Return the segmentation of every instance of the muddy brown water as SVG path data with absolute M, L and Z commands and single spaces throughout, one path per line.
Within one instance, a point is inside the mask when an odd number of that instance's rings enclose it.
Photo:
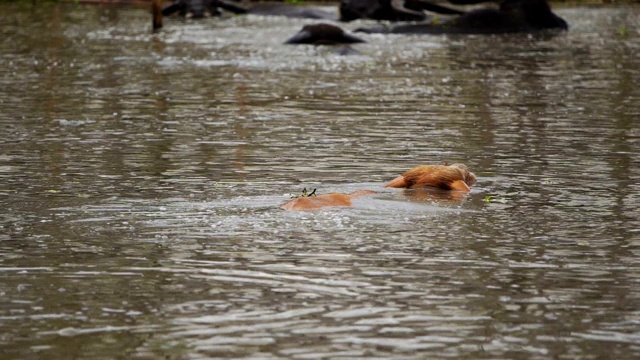
M 369 43 L 355 46 L 358 55 L 338 56 L 331 47 L 285 46 L 281 43 L 311 20 L 248 16 L 190 21 L 166 17 L 163 31 L 151 35 L 147 8 L 0 3 L 0 85 L 0 357 L 22 359 L 192 359 L 229 357 L 260 359 L 434 359 L 630 359 L 640 357 L 640 85 L 640 9 L 636 7 L 568 7 L 556 9 L 571 24 L 570 32 L 554 35 L 463 36 L 398 36 L 362 35 Z M 435 193 L 382 189 L 381 185 L 414 164 L 463 161 L 479 176 L 473 192 L 458 202 Z M 357 201 L 354 207 L 299 213 L 284 212 L 277 206 L 305 188 L 321 193 L 373 189 L 381 193 Z M 359 22 L 343 25 L 347 30 L 371 23 Z

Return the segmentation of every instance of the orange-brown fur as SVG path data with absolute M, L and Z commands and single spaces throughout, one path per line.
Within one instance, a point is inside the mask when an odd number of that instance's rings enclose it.
M 398 177 L 384 185 L 384 187 L 405 188 L 432 187 L 446 190 L 455 190 L 469 192 L 471 187 L 476 181 L 476 177 L 464 164 L 454 164 L 450 165 L 424 165 L 415 167 L 407 171 Z
M 327 207 L 335 207 L 342 206 L 347 207 L 352 206 L 352 199 L 363 196 L 376 193 L 375 191 L 365 190 L 359 190 L 350 194 L 334 193 L 325 194 L 313 196 L 302 196 L 291 200 L 281 205 L 281 209 L 299 211 L 304 210 L 314 210 Z
M 441 199 L 460 200 L 464 195 L 459 192 L 471 192 L 470 188 L 476 181 L 476 176 L 463 164 L 454 164 L 450 165 L 424 165 L 415 167 L 407 171 L 398 177 L 384 185 L 384 187 L 403 188 L 417 188 L 430 187 L 445 190 L 455 190 L 446 197 Z M 367 190 L 360 190 L 350 194 L 332 193 L 314 196 L 302 196 L 291 200 L 281 205 L 282 209 L 296 211 L 321 209 L 327 207 L 347 207 L 352 206 L 352 199 L 362 196 L 376 193 L 375 191 Z M 430 198 L 435 194 L 419 192 L 418 196 Z

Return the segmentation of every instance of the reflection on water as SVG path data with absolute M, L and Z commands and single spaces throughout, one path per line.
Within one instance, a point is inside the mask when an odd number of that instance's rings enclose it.
M 584 358 L 636 358 L 640 356 L 638 180 L 640 97 L 639 8 L 564 8 L 557 11 L 571 23 L 571 31 L 560 35 L 440 36 L 429 37 L 364 35 L 369 43 L 357 45 L 358 56 L 336 56 L 329 47 L 283 46 L 282 42 L 309 21 L 252 16 L 194 21 L 167 18 L 163 32 L 151 34 L 147 9 L 70 6 L 55 4 L 0 4 L 5 17 L 0 25 L 0 127 L 0 278 L 0 350 L 9 358 L 353 358 Z M 466 163 L 480 178 L 472 193 L 459 200 L 431 192 L 382 189 L 382 184 L 414 165 L 444 161 Z M 353 207 L 299 213 L 285 212 L 277 207 L 305 187 L 323 193 L 373 189 L 380 193 L 356 201 Z

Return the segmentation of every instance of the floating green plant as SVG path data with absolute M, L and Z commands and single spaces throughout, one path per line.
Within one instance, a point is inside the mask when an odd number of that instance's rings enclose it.
M 498 195 L 488 195 L 484 197 L 483 201 L 486 203 L 506 203 L 507 201 L 508 200 Z
M 624 26 L 620 26 L 617 30 L 618 35 L 622 37 L 624 37 L 628 35 L 628 29 L 627 27 L 623 25 Z
M 488 203 L 499 203 L 503 204 L 508 203 L 511 199 L 514 196 L 519 194 L 518 190 L 515 192 L 506 193 L 502 195 L 495 194 L 497 195 L 488 195 L 484 197 L 483 202 Z

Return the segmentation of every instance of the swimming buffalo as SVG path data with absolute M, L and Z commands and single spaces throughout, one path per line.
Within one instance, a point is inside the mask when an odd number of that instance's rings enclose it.
M 239 6 L 233 4 L 225 0 L 176 0 L 162 9 L 162 15 L 167 16 L 177 12 L 182 16 L 196 18 L 202 18 L 208 15 L 211 16 L 217 16 L 221 14 L 221 9 L 229 11 L 238 14 L 246 13 L 247 10 Z
M 342 28 L 330 24 L 321 23 L 315 24 L 306 25 L 296 34 L 285 42 L 287 44 L 302 44 L 323 45 L 346 44 L 361 43 L 365 41 L 347 33 Z
M 293 18 L 306 18 L 315 19 L 338 20 L 337 14 L 310 7 L 293 5 L 280 3 L 264 3 L 256 4 L 246 8 L 234 4 L 226 0 L 176 0 L 162 10 L 163 15 L 167 16 L 176 13 L 182 16 L 194 18 L 201 18 L 207 16 L 216 16 L 221 15 L 223 10 L 236 14 L 249 14 L 264 15 L 283 16 Z
M 545 0 L 501 0 L 498 7 L 488 7 L 472 10 L 445 20 L 416 24 L 407 24 L 394 26 L 390 28 L 384 27 L 377 27 L 366 29 L 359 29 L 358 31 L 373 33 L 440 34 L 489 34 L 523 32 L 530 32 L 548 29 L 567 30 L 568 26 L 565 20 L 554 14 Z M 372 2 L 372 10 L 381 0 L 343 0 L 342 6 L 347 2 L 353 1 Z M 459 4 L 463 2 L 472 3 L 479 0 L 454 0 Z
M 262 15 L 283 16 L 291 18 L 323 19 L 328 20 L 338 20 L 338 16 L 336 12 L 329 12 L 309 6 L 300 6 L 278 3 L 265 3 L 263 4 L 257 4 L 250 6 L 247 10 L 248 14 Z
M 366 19 L 392 21 L 422 21 L 428 19 L 424 11 L 425 10 L 442 14 L 457 15 L 464 14 L 463 10 L 437 5 L 431 2 L 420 0 L 342 0 L 339 8 L 341 21 L 350 21 L 358 19 Z

